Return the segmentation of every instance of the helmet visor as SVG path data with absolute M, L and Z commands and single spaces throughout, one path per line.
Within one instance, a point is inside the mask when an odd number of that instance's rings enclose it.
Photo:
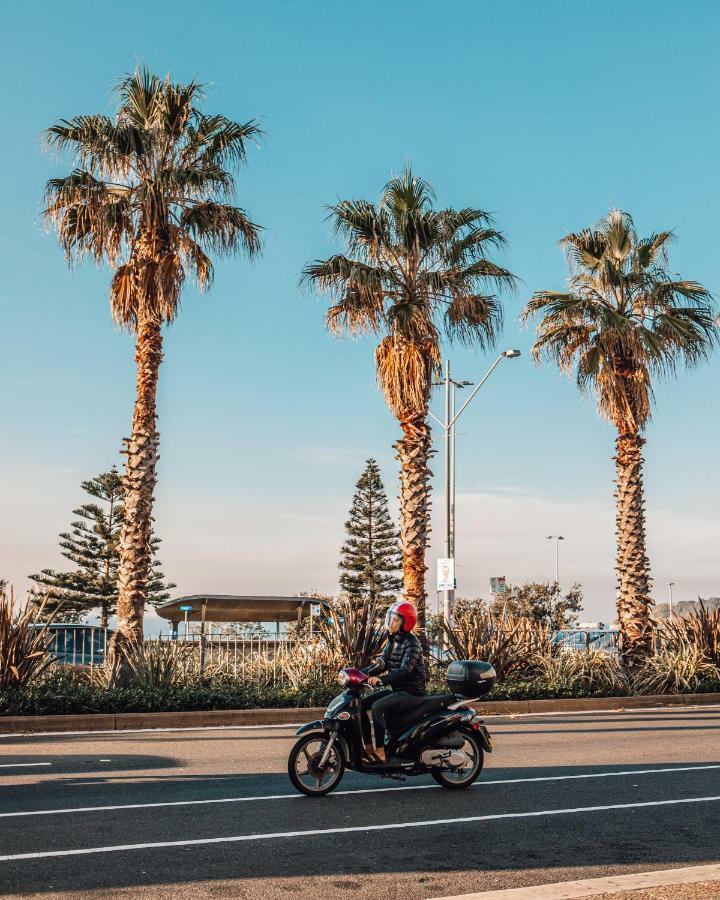
M 394 619 L 398 619 L 402 622 L 404 618 L 397 613 L 397 604 L 394 604 L 388 608 L 385 618 L 385 629 L 389 631 L 392 623 Z

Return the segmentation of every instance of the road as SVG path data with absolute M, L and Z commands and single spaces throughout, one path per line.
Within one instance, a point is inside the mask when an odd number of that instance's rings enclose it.
M 720 706 L 704 708 L 533 716 L 487 720 L 496 745 L 476 786 L 464 792 L 446 792 L 428 779 L 410 779 L 402 785 L 348 772 L 339 790 L 325 799 L 295 795 L 284 771 L 294 729 L 285 727 L 0 737 L 0 894 L 4 896 L 200 898 L 204 897 L 277 898 L 427 898 L 590 877 L 717 862 L 720 855 Z

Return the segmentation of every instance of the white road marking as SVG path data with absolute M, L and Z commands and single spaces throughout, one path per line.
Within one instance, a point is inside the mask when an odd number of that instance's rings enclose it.
M 141 734 L 183 732 L 263 730 L 274 729 L 287 729 L 298 728 L 307 722 L 297 722 L 284 724 L 252 725 L 206 726 L 168 727 L 105 730 L 100 730 L 0 733 L 0 740 L 14 738 L 25 739 L 37 737 L 54 737 L 106 735 Z M 678 704 L 669 704 L 665 706 L 651 707 L 619 707 L 585 710 L 566 710 L 542 712 L 489 714 L 483 716 L 484 720 L 508 719 L 512 721 L 523 718 L 541 718 L 557 716 L 576 716 L 619 713 L 641 714 L 646 713 L 662 713 L 695 712 L 720 709 L 720 704 L 700 704 L 692 706 L 682 706 Z
M 720 801 L 720 796 L 701 797 L 560 809 L 532 811 L 528 812 L 489 814 L 476 816 L 370 825 L 242 835 L 118 845 L 64 850 L 31 852 L 18 854 L 0 855 L 0 862 L 86 855 L 136 850 L 196 846 L 225 843 L 233 843 L 354 833 L 363 833 L 411 828 L 464 824 L 504 820 L 571 815 L 585 813 L 716 802 Z
M 29 767 L 51 766 L 53 764 L 49 762 L 38 762 L 36 763 L 22 763 L 0 764 L 0 768 L 6 768 Z
M 133 804 L 95 806 L 71 808 L 8 812 L 0 813 L 0 818 L 11 818 L 60 814 L 65 815 L 74 813 L 116 811 L 121 810 L 250 802 L 295 799 L 304 799 L 299 793 L 206 799 L 197 800 L 173 801 Z M 543 782 L 644 775 L 712 770 L 720 769 L 720 763 L 696 766 L 675 767 L 566 775 L 487 780 L 473 784 L 474 788 L 496 785 Z M 423 784 L 410 786 L 355 789 L 333 792 L 327 798 L 360 794 L 424 790 L 440 790 L 437 784 Z

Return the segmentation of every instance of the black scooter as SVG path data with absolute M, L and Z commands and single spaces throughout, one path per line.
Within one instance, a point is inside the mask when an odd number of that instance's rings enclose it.
M 368 756 L 365 750 L 366 745 L 376 746 L 371 708 L 373 703 L 388 693 L 389 689 L 369 692 L 367 675 L 355 668 L 344 669 L 337 678 L 345 690 L 328 705 L 324 718 L 301 726 L 295 734 L 300 737 L 289 754 L 288 771 L 291 782 L 298 791 L 310 796 L 321 796 L 329 793 L 339 785 L 346 768 L 359 772 L 402 780 L 406 777 L 429 774 L 442 786 L 449 789 L 466 789 L 477 779 L 483 767 L 484 753 L 492 750 L 491 738 L 481 720 L 467 703 L 489 692 L 496 680 L 495 671 L 489 663 L 474 661 L 455 661 L 448 666 L 447 681 L 451 694 L 426 697 L 422 705 L 394 718 L 384 764 Z

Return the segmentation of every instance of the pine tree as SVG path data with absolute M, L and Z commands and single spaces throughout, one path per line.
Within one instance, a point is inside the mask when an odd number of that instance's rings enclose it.
M 377 462 L 371 458 L 357 484 L 350 511 L 350 518 L 345 524 L 347 538 L 341 549 L 340 569 L 344 570 L 340 577 L 340 588 L 354 600 L 371 599 L 384 605 L 401 590 L 402 582 L 398 574 L 401 567 L 399 534 L 392 521 L 388 508 L 388 502 Z
M 48 568 L 29 576 L 38 586 L 36 592 L 47 598 L 44 609 L 44 617 L 59 615 L 65 622 L 77 622 L 92 609 L 100 607 L 100 624 L 106 628 L 110 616 L 115 613 L 118 593 L 117 582 L 119 559 L 119 539 L 124 515 L 122 478 L 114 465 L 111 470 L 81 483 L 83 490 L 97 501 L 84 504 L 72 512 L 79 519 L 71 523 L 71 531 L 61 533 L 59 543 L 62 555 L 76 566 L 75 570 L 60 573 Z M 148 588 L 148 600 L 153 606 L 170 598 L 168 591 L 176 586 L 165 582 L 157 556 L 160 539 L 152 536 L 153 563 Z

